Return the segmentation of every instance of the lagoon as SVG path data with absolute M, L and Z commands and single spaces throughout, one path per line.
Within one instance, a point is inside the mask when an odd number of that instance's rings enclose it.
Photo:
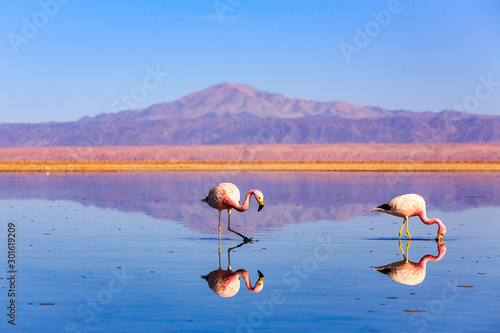
M 370 332 L 497 331 L 500 327 L 500 291 L 497 286 L 500 279 L 500 222 L 500 173 L 260 172 L 136 172 L 72 174 L 0 173 L 0 207 L 3 219 L 0 234 L 3 250 L 0 301 L 3 310 L 0 331 L 45 332 L 161 332 L 194 331 L 234 332 L 314 331 L 325 332 L 366 331 Z M 241 244 L 241 238 L 227 231 L 227 212 L 222 213 L 222 236 L 219 257 L 218 212 L 200 201 L 214 185 L 226 181 L 234 182 L 243 194 L 256 187 L 264 193 L 265 207 L 260 213 L 254 200 L 246 213 L 233 212 L 230 227 L 254 239 L 253 243 Z M 448 230 L 441 248 L 435 241 L 437 225 L 426 226 L 415 217 L 410 218 L 411 243 L 404 236 L 400 246 L 397 238 L 402 219 L 368 210 L 404 193 L 418 193 L 426 199 L 428 216 L 441 218 Z M 233 270 L 245 269 L 254 285 L 260 270 L 264 276 L 264 288 L 258 294 L 248 291 L 242 279 L 240 290 L 232 297 L 222 297 L 213 292 L 201 277 L 219 268 L 227 269 L 229 259 Z M 428 257 L 423 280 L 414 285 L 398 282 L 372 268 L 404 260 L 403 252 L 412 263 Z M 9 296 L 8 238 L 9 222 L 15 225 L 15 296 Z M 15 299 L 15 327 L 8 323 L 9 304 Z

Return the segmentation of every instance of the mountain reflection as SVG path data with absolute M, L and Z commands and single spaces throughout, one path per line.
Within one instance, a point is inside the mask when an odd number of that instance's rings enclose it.
M 262 231 L 287 225 L 320 220 L 344 220 L 367 214 L 370 209 L 380 204 L 380 198 L 386 198 L 401 194 L 402 190 L 418 193 L 427 199 L 428 210 L 457 211 L 483 206 L 500 206 L 500 197 L 494 194 L 500 192 L 500 183 L 494 173 L 474 173 L 457 175 L 453 173 L 397 173 L 277 172 L 255 172 L 230 171 L 226 172 L 144 172 L 92 173 L 20 174 L 8 173 L 0 174 L 0 199 L 32 199 L 76 201 L 86 206 L 117 209 L 121 211 L 143 213 L 158 219 L 178 221 L 189 228 L 209 233 L 216 231 L 217 225 L 207 224 L 205 219 L 211 208 L 200 202 L 214 185 L 226 181 L 231 181 L 241 188 L 260 188 L 266 195 L 266 209 L 259 213 L 258 220 L 252 213 L 238 214 L 232 222 L 243 232 Z
M 240 288 L 240 276 L 244 279 L 247 289 L 256 293 L 260 292 L 264 286 L 264 276 L 259 270 L 258 272 L 259 278 L 253 287 L 251 284 L 249 275 L 246 270 L 242 269 L 233 272 L 230 260 L 230 251 L 247 243 L 244 242 L 235 247 L 230 248 L 227 250 L 228 258 L 228 268 L 223 271 L 221 264 L 221 250 L 220 239 L 219 241 L 219 248 L 218 252 L 219 258 L 219 266 L 217 270 L 212 271 L 206 275 L 201 275 L 201 278 L 205 279 L 208 283 L 208 285 L 213 292 L 222 297 L 232 297 L 237 294 Z
M 382 266 L 374 267 L 370 267 L 386 275 L 396 282 L 408 285 L 416 285 L 422 283 L 426 275 L 426 265 L 428 261 L 440 261 L 446 252 L 446 244 L 439 242 L 437 244 L 438 252 L 438 256 L 434 256 L 430 254 L 423 256 L 418 263 L 409 261 L 408 256 L 408 252 L 411 241 L 408 242 L 406 246 L 406 255 L 403 250 L 401 240 L 399 240 L 399 246 L 404 258 L 404 260 L 392 263 Z

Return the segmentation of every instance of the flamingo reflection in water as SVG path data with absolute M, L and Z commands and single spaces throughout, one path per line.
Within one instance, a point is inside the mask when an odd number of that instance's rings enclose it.
M 250 199 L 252 195 L 254 195 L 259 205 L 258 212 L 264 207 L 263 195 L 260 190 L 250 190 L 246 196 L 243 204 L 240 204 L 240 191 L 233 183 L 221 183 L 211 189 L 207 197 L 201 200 L 202 202 L 206 202 L 209 206 L 218 210 L 219 212 L 219 223 L 218 227 L 219 233 L 219 240 L 221 236 L 221 227 L 220 223 L 222 210 L 228 210 L 228 230 L 242 237 L 245 243 L 250 242 L 253 240 L 231 229 L 230 222 L 231 212 L 233 208 L 240 212 L 246 211 L 249 207 Z
M 219 239 L 219 248 L 218 252 L 219 256 L 219 268 L 211 272 L 207 275 L 201 275 L 201 277 L 207 281 L 210 288 L 213 292 L 222 297 L 232 297 L 237 294 L 240 288 L 240 277 L 243 277 L 247 288 L 252 292 L 258 293 L 264 288 L 264 275 L 258 270 L 259 278 L 252 288 L 249 275 L 247 271 L 243 269 L 238 270 L 233 272 L 230 261 L 230 251 L 243 245 L 247 242 L 242 243 L 237 246 L 228 249 L 228 269 L 224 271 L 221 267 L 221 258 L 220 254 L 221 252 L 220 237 Z
M 377 267 L 370 267 L 386 275 L 398 283 L 409 285 L 416 285 L 421 283 L 425 279 L 426 273 L 426 265 L 428 261 L 438 261 L 442 259 L 446 252 L 446 245 L 441 242 L 437 242 L 438 253 L 437 257 L 429 254 L 422 257 L 418 263 L 409 261 L 408 256 L 408 251 L 411 241 L 411 239 L 406 246 L 406 256 L 403 250 L 401 242 L 399 239 L 399 246 L 404 258 L 404 260 Z

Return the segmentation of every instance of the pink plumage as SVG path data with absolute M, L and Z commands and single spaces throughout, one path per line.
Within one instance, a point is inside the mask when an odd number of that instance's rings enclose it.
M 446 234 L 446 228 L 442 221 L 436 218 L 432 219 L 427 218 L 426 213 L 426 207 L 425 200 L 419 194 L 406 194 L 394 198 L 385 204 L 371 210 L 372 211 L 378 211 L 404 218 L 404 220 L 399 233 L 399 238 L 401 238 L 403 228 L 406 222 L 406 233 L 411 240 L 411 237 L 408 228 L 408 218 L 414 216 L 419 216 L 422 222 L 426 224 L 438 223 L 438 241 Z
M 439 253 L 437 257 L 429 254 L 422 257 L 418 263 L 412 262 L 407 259 L 382 266 L 376 267 L 370 267 L 388 276 L 396 282 L 408 285 L 416 285 L 421 283 L 425 279 L 426 273 L 426 263 L 429 261 L 439 261 L 446 254 L 446 245 L 442 243 L 438 244 Z
M 232 297 L 240 290 L 240 276 L 244 279 L 247 289 L 256 293 L 260 292 L 263 288 L 264 275 L 258 270 L 259 278 L 253 287 L 251 285 L 249 275 L 246 270 L 241 269 L 234 272 L 229 267 L 226 271 L 220 268 L 211 272 L 208 275 L 200 276 L 207 281 L 211 290 L 218 295 L 222 297 Z
M 259 205 L 258 212 L 264 207 L 263 195 L 260 190 L 250 190 L 246 196 L 243 204 L 240 204 L 240 191 L 233 183 L 221 183 L 211 189 L 207 197 L 201 201 L 208 203 L 209 206 L 218 210 L 219 212 L 219 239 L 221 230 L 220 223 L 221 214 L 222 210 L 228 210 L 228 230 L 237 234 L 243 238 L 245 242 L 250 242 L 250 239 L 235 231 L 230 228 L 230 220 L 231 212 L 233 208 L 238 211 L 243 212 L 247 210 L 249 206 L 252 194 L 256 199 Z

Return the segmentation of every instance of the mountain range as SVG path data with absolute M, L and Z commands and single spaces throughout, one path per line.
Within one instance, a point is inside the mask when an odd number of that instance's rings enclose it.
M 0 123 L 0 147 L 68 146 L 174 145 L 261 144 L 283 143 L 290 144 L 331 143 L 435 143 L 500 142 L 500 116 L 473 115 L 468 113 L 449 110 L 438 112 L 418 112 L 403 110 L 388 110 L 380 107 L 355 105 L 342 102 L 321 102 L 290 98 L 278 93 L 265 92 L 243 84 L 222 83 L 188 95 L 176 101 L 155 104 L 144 109 L 130 110 L 101 114 L 94 117 L 86 116 L 78 120 L 69 122 L 52 122 L 33 124 L 24 123 L 14 124 Z

